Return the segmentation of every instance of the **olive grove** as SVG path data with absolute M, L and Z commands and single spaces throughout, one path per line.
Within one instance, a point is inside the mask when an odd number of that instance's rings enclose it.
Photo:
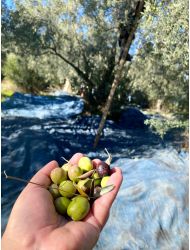
M 121 49 L 118 44 L 119 28 L 121 24 L 126 25 L 132 15 L 136 5 L 137 1 L 67 1 L 26 1 L 14 1 L 16 7 L 10 12 L 9 29 L 9 43 L 15 45 L 10 49 L 19 56 L 26 59 L 29 68 L 34 68 L 40 74 L 44 74 L 44 78 L 55 84 L 57 80 L 53 82 L 52 77 L 57 76 L 59 83 L 63 82 L 65 78 L 69 79 L 74 89 L 83 92 L 84 97 L 92 111 L 95 109 L 97 113 L 105 103 L 111 84 L 114 78 L 114 71 L 118 61 Z M 115 96 L 116 102 L 125 97 L 125 91 L 118 90 L 119 94 Z M 124 74 L 120 88 L 125 89 L 124 84 L 127 80 L 127 75 Z
M 51 86 L 62 85 L 68 78 L 74 91 L 84 97 L 88 113 L 104 114 L 104 121 L 110 113 L 114 119 L 113 114 L 119 112 L 122 106 L 127 104 L 127 97 L 129 94 L 137 105 L 139 98 L 145 98 L 147 103 L 152 106 L 158 103 L 166 110 L 179 115 L 181 120 L 188 116 L 188 1 L 152 0 L 141 1 L 133 0 L 105 0 L 101 1 L 93 0 L 21 0 L 12 0 L 12 9 L 7 4 L 6 0 L 2 0 L 2 60 L 3 76 L 12 78 L 27 91 L 36 93 L 40 90 L 45 90 Z M 118 82 L 114 90 L 112 85 L 117 75 L 119 66 L 123 57 L 122 68 Z M 111 91 L 111 100 L 109 105 L 105 104 Z M 130 50 L 133 46 L 133 55 L 130 54 Z

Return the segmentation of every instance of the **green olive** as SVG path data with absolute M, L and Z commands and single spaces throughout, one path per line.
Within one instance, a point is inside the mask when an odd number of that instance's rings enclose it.
M 101 183 L 101 179 L 98 173 L 95 172 L 92 176 L 92 177 L 94 180 L 94 185 L 95 187 L 100 185 Z
M 100 186 L 101 184 L 101 180 L 103 179 L 99 178 L 98 179 L 94 179 L 94 184 L 95 188 L 96 186 Z
M 65 164 L 61 167 L 68 175 L 68 169 L 71 165 L 69 163 L 65 163 L 67 164 Z
M 59 186 L 59 191 L 62 196 L 70 198 L 73 197 L 76 191 L 76 189 L 72 182 L 72 181 L 67 180 L 62 182 L 61 182 Z
M 58 184 L 60 184 L 62 181 L 67 180 L 67 175 L 65 171 L 61 168 L 57 167 L 58 168 L 55 168 L 51 171 L 50 176 L 51 179 L 53 183 Z
M 102 178 L 101 182 L 101 186 L 102 188 L 107 186 L 107 183 L 110 178 L 110 176 L 106 176 Z
M 83 156 L 85 157 L 81 157 L 78 163 L 78 165 L 82 170 L 86 172 L 92 170 L 93 169 L 93 165 L 91 160 L 90 159 L 90 158 Z
M 96 179 L 100 178 L 99 174 L 95 172 L 92 176 L 92 178 Z
M 60 197 L 56 199 L 54 203 L 55 205 L 56 210 L 59 214 L 63 215 L 67 214 L 67 209 L 71 201 L 67 198 L 65 197 Z
M 83 174 L 83 172 L 81 168 L 74 166 L 70 166 L 68 169 L 68 173 L 69 179 L 75 182 L 79 181 L 78 180 L 78 178 L 76 178 Z
M 52 195 L 54 199 L 60 196 L 59 190 L 58 189 L 58 185 L 54 183 L 50 185 L 52 186 L 49 187 L 49 190 Z
M 80 196 L 76 196 L 78 197 L 73 198 L 69 205 L 67 209 L 67 213 L 69 217 L 70 216 L 72 220 L 77 221 L 81 220 L 86 217 L 90 209 L 90 205 L 88 199 L 84 197 Z

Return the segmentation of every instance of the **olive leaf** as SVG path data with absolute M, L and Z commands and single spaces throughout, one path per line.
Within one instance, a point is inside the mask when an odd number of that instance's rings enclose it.
M 61 158 L 67 162 L 68 164 L 69 162 L 66 158 L 62 157 Z
M 30 184 L 28 183 L 40 186 L 47 189 L 48 188 L 50 187 L 48 186 L 42 185 L 42 184 L 30 181 L 25 180 L 25 179 L 12 176 L 9 176 L 7 175 L 5 169 L 3 173 L 4 173 L 6 179 L 10 179 L 22 182 L 26 183 Z
M 100 193 L 100 197 L 101 196 L 113 190 L 115 186 L 112 184 L 110 185 L 109 185 L 101 189 Z
M 89 198 L 89 196 L 82 190 L 83 189 L 77 186 L 77 185 L 73 183 L 79 193 L 83 196 Z
M 77 177 L 79 179 L 85 179 L 91 176 L 95 171 L 96 170 L 91 170 Z

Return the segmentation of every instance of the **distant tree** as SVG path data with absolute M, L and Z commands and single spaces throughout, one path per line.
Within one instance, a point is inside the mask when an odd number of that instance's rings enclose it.
M 129 71 L 129 75 L 134 92 L 137 89 L 147 94 L 150 101 L 155 102 L 159 100 L 166 109 L 175 113 L 179 113 L 188 114 L 188 84 L 189 80 L 188 73 L 189 68 L 188 61 L 188 0 L 182 1 L 178 0 L 172 1 L 146 1 L 146 7 L 144 12 L 143 21 L 140 26 L 140 31 L 139 48 L 137 54 L 134 58 Z
M 47 89 L 50 85 L 51 80 L 48 76 L 48 71 L 46 76 L 45 74 L 44 76 L 44 67 L 43 70 L 43 74 L 40 74 L 40 69 L 36 67 L 36 62 L 34 62 L 32 57 L 26 58 L 21 57 L 12 53 L 11 53 L 7 55 L 5 62 L 3 66 L 2 71 L 4 75 L 8 79 L 10 79 L 17 83 L 17 85 L 23 89 L 24 91 L 32 93 L 38 93 L 39 91 L 43 91 Z M 56 76 L 54 76 L 55 80 Z
M 3 62 L 4 64 L 6 58 L 6 54 L 9 53 L 10 45 L 10 11 L 6 3 L 6 0 L 2 0 L 1 3 L 1 46 L 1 63 L 3 66 Z

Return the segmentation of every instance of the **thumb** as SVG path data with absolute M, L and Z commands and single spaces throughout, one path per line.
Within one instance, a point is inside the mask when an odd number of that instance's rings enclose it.
M 57 162 L 55 161 L 51 161 L 42 168 L 34 175 L 30 181 L 33 182 L 34 182 L 41 185 L 46 186 L 48 187 L 51 183 L 50 174 L 53 169 L 57 167 L 59 167 Z M 33 184 L 28 184 L 29 187 L 34 186 Z

